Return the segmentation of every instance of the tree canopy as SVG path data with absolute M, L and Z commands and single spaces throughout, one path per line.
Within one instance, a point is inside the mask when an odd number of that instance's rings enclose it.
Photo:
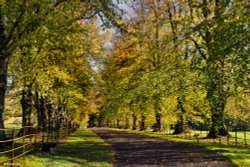
M 162 0 L 156 1 L 152 0 L 106 1 L 99 0 L 93 1 L 72 1 L 62 0 L 37 2 L 33 1 L 20 0 L 16 1 L 0 1 L 0 128 L 4 128 L 4 119 L 3 114 L 10 96 L 19 100 L 22 111 L 23 125 L 37 124 L 43 127 L 43 122 L 57 115 L 65 115 L 68 119 L 79 123 L 86 122 L 89 115 L 94 119 L 96 125 L 113 124 L 120 126 L 144 129 L 151 128 L 155 131 L 160 131 L 164 125 L 174 125 L 175 133 L 182 133 L 188 130 L 190 124 L 206 124 L 209 128 L 208 137 L 212 138 L 228 135 L 224 122 L 236 120 L 246 123 L 250 120 L 249 95 L 250 86 L 249 31 L 249 2 L 244 0 Z

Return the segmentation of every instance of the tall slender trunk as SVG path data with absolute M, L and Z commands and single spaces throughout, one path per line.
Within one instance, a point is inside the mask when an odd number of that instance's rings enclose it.
M 184 108 L 183 103 L 184 98 L 178 97 L 177 102 L 178 100 L 178 105 L 177 107 L 180 112 L 178 115 L 178 120 L 175 126 L 175 130 L 174 130 L 173 134 L 178 134 L 186 132 L 188 127 L 187 123 L 185 119 L 185 114 L 186 112 Z
M 7 66 L 8 58 L 7 58 L 3 55 L 0 54 L 0 128 L 4 128 L 4 106 L 5 96 L 7 84 Z M 4 140 L 5 138 L 5 131 L 0 130 L 0 140 Z
M 132 129 L 135 130 L 137 129 L 137 117 L 133 112 L 132 116 L 133 120 L 133 125 Z
M 176 124 L 174 128 L 174 130 L 173 134 L 179 134 L 187 132 L 188 128 L 187 122 L 185 120 L 184 115 L 180 115 Z
M 41 103 L 38 91 L 36 89 L 35 94 L 35 106 L 37 114 L 37 123 L 38 127 L 41 127 L 42 124 L 40 119 L 39 119 L 41 116 Z
M 36 101 L 35 99 L 35 104 L 37 113 L 37 117 L 38 127 L 43 129 L 44 131 L 46 127 L 46 120 L 47 116 L 46 115 L 46 111 L 44 99 L 43 97 L 40 97 L 38 92 L 36 89 L 35 97 Z
M 31 122 L 32 117 L 33 103 L 33 102 L 32 85 L 30 85 L 32 84 L 28 85 L 28 89 L 27 90 L 23 90 L 22 93 L 21 106 L 22 104 L 22 126 L 31 126 L 32 124 L 32 120 Z
M 161 112 L 160 114 L 158 110 L 155 114 L 155 117 L 156 121 L 153 127 L 153 131 L 156 132 L 160 132 L 161 130 L 161 116 L 162 118 Z
M 140 125 L 140 129 L 141 131 L 146 130 L 146 126 L 145 121 L 146 118 L 143 114 L 141 117 Z
M 154 103 L 155 121 L 156 121 L 154 125 L 153 126 L 153 131 L 156 132 L 160 132 L 162 129 L 161 121 L 162 117 L 161 110 L 160 95 L 158 94 L 157 93 L 154 97 Z
M 126 114 L 125 123 L 125 129 L 129 129 L 130 128 L 129 121 L 129 117 L 131 116 L 127 115 Z
M 48 127 L 48 131 L 51 132 L 52 128 L 53 120 L 53 108 L 51 103 L 50 102 L 49 103 L 47 99 L 46 102 L 46 106 L 45 104 L 48 118 L 47 120 L 48 122 L 46 126 Z
M 120 128 L 120 120 L 118 118 L 116 122 L 116 127 L 119 128 Z

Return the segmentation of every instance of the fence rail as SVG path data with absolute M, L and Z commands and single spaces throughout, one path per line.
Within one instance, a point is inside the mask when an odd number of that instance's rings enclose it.
M 207 126 L 203 126 L 195 127 L 189 126 L 189 128 L 184 133 L 178 134 L 174 134 L 174 125 L 162 125 L 162 127 L 161 131 L 154 133 L 159 133 L 164 135 L 168 135 L 177 138 L 182 138 L 192 140 L 194 140 L 198 142 L 209 142 L 227 145 L 231 145 L 235 146 L 240 147 L 250 148 L 250 128 L 247 126 L 243 127 L 243 126 L 238 127 L 236 126 L 227 126 L 227 129 L 229 133 L 229 135 L 225 136 L 220 136 L 217 138 L 209 138 L 205 137 L 207 136 L 209 132 L 207 128 Z M 108 123 L 110 124 L 104 124 L 101 126 L 105 127 L 116 128 L 133 129 L 133 125 L 122 125 L 112 124 Z M 152 131 L 152 127 L 147 127 L 146 131 Z M 139 130 L 139 126 L 135 129 Z
M 30 152 L 39 150 L 40 151 L 49 151 L 51 147 L 53 147 L 58 143 L 63 142 L 67 137 L 68 136 L 79 128 L 79 126 L 74 124 L 74 125 L 65 124 L 64 126 L 60 127 L 55 127 L 47 126 L 44 128 L 36 126 L 26 126 L 18 128 L 10 128 L 0 129 L 0 131 L 4 131 L 6 135 L 6 139 L 1 141 L 0 142 L 0 157 L 7 157 L 3 160 L 0 160 L 0 166 L 4 165 L 5 166 L 14 166 L 14 160 L 25 155 Z
M 164 129 L 160 132 L 157 132 L 166 135 L 170 135 L 176 138 L 182 138 L 191 140 L 195 140 L 198 142 L 204 141 L 205 142 L 209 142 L 227 145 L 234 145 L 234 146 L 250 148 L 250 131 L 233 131 L 229 132 L 229 135 L 225 136 L 219 136 L 216 138 L 209 138 L 205 137 L 207 136 L 209 131 L 205 131 L 201 130 L 190 129 L 187 131 L 183 133 L 179 134 L 173 134 L 174 130 L 172 129 Z

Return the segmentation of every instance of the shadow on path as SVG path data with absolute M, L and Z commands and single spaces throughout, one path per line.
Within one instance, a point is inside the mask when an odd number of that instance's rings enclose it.
M 100 128 L 92 128 L 91 130 L 93 131 L 111 145 L 115 152 L 115 159 L 114 166 L 120 167 L 125 166 L 147 166 L 181 167 L 233 167 L 232 163 L 224 157 L 218 153 L 211 151 L 201 147 L 194 146 L 189 144 L 173 142 L 160 139 L 123 132 Z

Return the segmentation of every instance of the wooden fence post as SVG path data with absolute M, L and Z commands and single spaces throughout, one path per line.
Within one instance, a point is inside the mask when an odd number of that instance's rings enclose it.
M 12 146 L 11 157 L 11 161 L 10 164 L 11 162 L 10 166 L 12 167 L 13 165 L 13 160 L 15 156 L 15 128 L 13 128 L 12 131 Z
M 31 144 L 32 142 L 32 138 L 34 137 L 36 130 L 35 132 L 35 127 L 33 130 L 33 127 L 29 127 L 30 129 L 29 136 L 30 134 L 30 139 L 29 143 Z
M 25 131 L 25 125 L 23 128 L 23 153 L 25 153 L 25 134 L 26 136 Z
M 41 133 L 42 137 L 42 145 L 44 145 L 45 136 L 44 135 L 45 128 L 43 126 L 41 131 L 42 135 Z
M 35 133 L 34 136 L 35 134 L 34 143 L 37 143 L 37 135 L 39 134 L 38 125 L 35 129 Z

